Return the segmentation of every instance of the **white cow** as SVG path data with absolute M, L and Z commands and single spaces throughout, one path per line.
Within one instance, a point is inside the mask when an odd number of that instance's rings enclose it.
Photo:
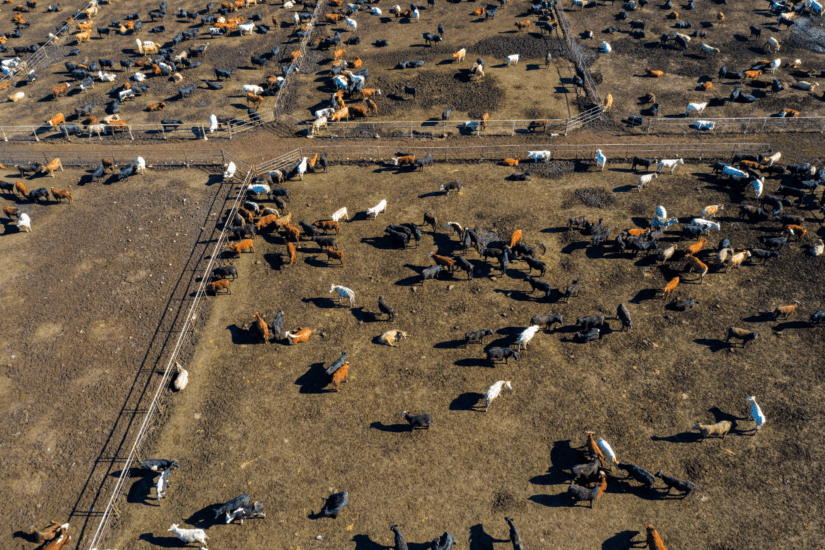
M 780 51 L 780 45 L 778 41 L 774 38 L 773 37 L 769 37 L 765 45 L 765 50 L 768 51 Z
M 301 181 L 303 181 L 303 178 L 305 173 L 307 169 L 307 165 L 308 157 L 303 157 L 301 161 L 297 167 L 297 171 L 300 177 Z
M 338 296 L 337 301 L 338 303 L 345 299 L 349 301 L 350 308 L 354 306 L 355 292 L 348 288 L 338 285 L 331 285 L 330 293 L 336 292 Z
M 517 65 L 519 60 L 519 54 L 515 54 L 507 57 L 507 65 L 508 67 L 512 65 Z
M 641 191 L 645 186 L 649 185 L 652 180 L 659 177 L 657 173 L 653 173 L 649 174 L 643 175 L 638 179 L 638 190 Z M 666 216 L 661 216 L 664 217 Z
M 751 182 L 751 186 L 754 190 L 756 198 L 760 198 L 764 188 L 764 181 L 754 178 L 755 179 Z
M 773 155 L 765 159 L 769 161 L 768 166 L 772 166 L 773 164 L 777 162 L 781 159 L 782 153 L 778 152 Z
M 686 118 L 692 116 L 690 114 L 701 115 L 709 103 L 705 102 L 707 103 L 690 103 L 688 104 L 685 116 Z
M 612 50 L 612 46 L 611 48 L 610 44 L 605 41 L 603 41 L 599 48 L 600 52 L 605 53 L 610 53 Z
M 352 28 L 353 32 L 357 32 L 357 22 L 353 19 L 349 18 L 345 18 L 346 22 L 346 27 L 348 28 Z
M 782 59 L 778 58 L 771 63 L 770 68 L 772 74 L 774 74 L 777 69 L 780 68 L 781 64 L 781 60 Z
M 750 415 L 750 419 L 753 419 L 755 422 L 755 430 L 757 433 L 765 423 L 767 419 L 759 406 L 755 400 L 755 396 L 749 396 L 746 400 L 751 409 Z
M 335 113 L 335 109 L 331 107 L 327 108 L 316 111 L 315 114 L 316 119 L 325 118 L 330 116 Z
M 386 211 L 387 203 L 386 199 L 383 199 L 374 207 L 367 210 L 367 216 L 368 220 L 372 215 L 372 219 L 377 219 L 378 214 Z
M 323 116 L 312 122 L 311 135 L 315 135 L 318 134 L 319 130 L 327 125 L 328 120 L 326 116 Z
M 260 95 L 262 94 L 264 90 L 261 86 L 253 85 L 243 85 L 242 88 L 243 92 L 248 93 L 252 93 L 255 95 Z
M 606 165 L 607 159 L 600 149 L 596 151 L 596 155 L 595 159 L 597 163 L 597 165 L 600 171 L 603 171 Z
M 22 212 L 19 216 L 18 221 L 16 225 L 21 231 L 31 232 L 31 221 L 29 216 Z
M 720 53 L 720 49 L 718 48 L 712 47 L 702 42 L 701 46 L 702 50 L 707 54 L 711 55 L 712 54 L 716 54 Z
M 513 391 L 512 385 L 511 381 L 503 381 L 503 380 L 495 383 L 488 388 L 485 394 L 485 400 L 486 404 L 485 411 L 486 413 L 488 409 L 493 400 L 497 398 L 501 394 L 502 389 L 506 388 Z
M 210 127 L 209 131 L 210 133 L 214 133 L 218 129 L 219 125 L 218 120 L 216 115 L 212 114 L 211 116 L 210 114 Z
M 548 162 L 552 156 L 552 151 L 528 151 L 528 158 L 532 159 L 536 162 L 542 161 L 546 163 Z
M 146 171 L 146 162 L 144 158 L 139 156 L 136 160 L 136 172 L 139 174 L 144 175 Z
M 532 325 L 524 330 L 519 336 L 517 341 L 518 345 L 518 350 L 520 353 L 523 347 L 526 352 L 527 346 L 539 329 L 541 327 L 538 325 Z
M 332 220 L 338 222 L 342 217 L 349 221 L 348 215 L 346 207 L 343 207 L 335 212 L 331 217 Z
M 670 168 L 670 174 L 673 174 L 674 170 L 677 165 L 683 165 L 684 163 L 683 159 L 664 159 L 660 161 L 659 160 L 657 173 L 661 173 L 664 168 Z
M 245 34 L 247 34 L 251 35 L 254 29 L 255 23 L 253 22 L 250 22 L 246 23 L 242 23 L 238 26 L 241 37 Z
M 373 7 L 370 12 L 372 15 L 381 16 L 382 14 L 381 8 Z
M 727 176 L 737 181 L 744 179 L 748 177 L 747 173 L 741 170 L 734 168 L 730 166 L 725 166 L 722 171 L 722 176 Z
M 697 226 L 702 227 L 703 232 L 708 232 L 712 229 L 719 231 L 721 230 L 721 224 L 714 222 L 701 218 L 696 218 L 692 220 L 692 224 Z
M 694 124 L 697 130 L 704 131 L 712 131 L 715 127 L 715 122 L 708 120 L 697 120 Z
M 233 178 L 236 172 L 237 168 L 234 162 L 230 161 L 223 175 L 225 181 L 230 180 Z
M 204 530 L 200 529 L 180 529 L 177 524 L 173 524 L 168 530 L 174 532 L 180 540 L 186 543 L 197 542 L 205 545 L 208 538 Z

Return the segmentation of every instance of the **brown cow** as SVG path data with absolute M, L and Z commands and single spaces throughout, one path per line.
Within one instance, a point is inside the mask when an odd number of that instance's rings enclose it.
M 62 113 L 58 113 L 58 114 L 54 116 L 46 122 L 51 126 L 57 126 L 57 125 L 65 123 L 65 118 L 63 114 Z
M 256 108 L 260 105 L 263 100 L 262 96 L 255 95 L 255 94 L 251 92 L 247 92 L 246 98 L 247 104 L 252 103 Z
M 70 204 L 73 204 L 73 199 L 69 190 L 56 190 L 53 186 L 50 190 L 55 200 L 59 201 L 62 199 L 68 199 Z
M 340 261 L 343 268 L 344 264 L 343 258 L 344 256 L 343 252 L 334 250 L 332 247 L 326 247 L 321 251 L 327 255 L 327 263 L 332 259 L 336 259 Z
M 326 233 L 327 231 L 334 230 L 337 236 L 340 232 L 340 227 L 339 222 L 332 220 L 320 220 L 313 223 L 312 225 Z
M 529 32 L 530 25 L 531 25 L 530 21 L 523 21 L 521 22 L 517 22 L 516 21 L 515 26 L 517 26 L 519 32 L 523 29 L 527 29 Z
M 286 241 L 293 239 L 298 243 L 300 239 L 300 232 L 299 228 L 292 226 L 287 224 L 283 226 L 283 230 L 285 231 L 286 235 Z
M 206 292 L 211 294 L 217 295 L 219 290 L 226 290 L 231 295 L 230 281 L 223 279 L 217 281 L 213 282 L 207 284 L 206 288 Z
M 63 95 L 67 95 L 70 84 L 66 83 L 60 85 L 52 88 L 53 99 L 57 100 L 59 96 Z
M 367 117 L 369 113 L 367 107 L 359 106 L 352 106 L 348 108 L 355 117 Z
M 251 239 L 246 239 L 237 244 L 230 245 L 226 245 L 226 247 L 234 252 L 239 255 L 245 251 L 249 250 L 254 254 L 254 241 Z
M 165 107 L 166 106 L 165 102 L 158 102 L 160 103 L 155 103 L 148 106 L 147 109 L 150 112 L 162 111 Z
M 290 266 L 293 265 L 296 259 L 296 251 L 295 246 L 291 243 L 287 242 L 287 247 L 288 255 L 290 260 L 288 265 Z

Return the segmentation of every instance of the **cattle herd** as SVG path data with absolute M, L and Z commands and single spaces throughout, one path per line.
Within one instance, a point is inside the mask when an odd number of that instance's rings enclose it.
M 682 212 L 680 218 L 669 216 L 664 206 L 658 206 L 647 227 L 635 227 L 614 231 L 601 220 L 592 221 L 585 215 L 572 217 L 559 229 L 570 235 L 580 231 L 594 249 L 608 249 L 619 259 L 636 258 L 640 253 L 658 255 L 656 262 L 682 272 L 660 289 L 652 289 L 671 308 L 682 311 L 701 306 L 696 298 L 669 301 L 670 294 L 683 282 L 706 284 L 749 262 L 781 261 L 790 240 L 798 241 L 812 258 L 824 254 L 823 242 L 806 237 L 813 210 L 825 213 L 825 195 L 817 196 L 818 187 L 825 182 L 825 171 L 809 163 L 783 166 L 779 152 L 769 155 L 738 154 L 728 162 L 716 162 L 709 166 L 718 184 L 740 198 L 738 203 L 709 205 L 700 212 Z M 255 254 L 254 240 L 260 233 L 283 250 L 279 270 L 314 269 L 296 261 L 300 243 L 314 242 L 318 248 L 300 248 L 301 253 L 326 253 L 341 282 L 347 279 L 345 252 L 335 238 L 345 230 L 377 235 L 375 221 L 393 208 L 392 201 L 382 200 L 374 207 L 352 209 L 365 214 L 357 223 L 345 207 L 313 222 L 293 220 L 289 205 L 302 200 L 300 187 L 291 186 L 290 180 L 327 169 L 326 155 L 315 154 L 258 176 L 250 185 L 241 207 L 226 222 L 225 232 L 238 243 L 226 245 L 224 256 L 233 262 L 214 269 L 206 289 L 210 295 L 231 294 L 230 281 L 245 276 L 246 262 L 238 260 L 244 252 Z M 551 308 L 553 303 L 568 302 L 596 289 L 588 289 L 582 281 L 552 285 L 548 280 L 547 262 L 540 257 L 553 253 L 528 244 L 526 233 L 519 228 L 504 236 L 484 228 L 464 227 L 461 222 L 440 220 L 436 212 L 428 211 L 417 221 L 387 225 L 376 239 L 390 249 L 418 248 L 428 233 L 435 241 L 445 229 L 456 254 L 426 254 L 434 265 L 419 267 L 420 279 L 414 286 L 438 283 L 441 274 L 463 273 L 468 281 L 480 276 L 503 282 L 525 269 L 519 278 L 528 285 L 522 292 L 540 308 Z M 592 507 L 609 489 L 611 481 L 630 477 L 652 491 L 661 479 L 663 495 L 675 490 L 686 498 L 698 489 L 696 483 L 619 460 L 620 450 L 588 431 L 581 447 L 584 463 L 568 465 L 573 476 L 567 490 L 570 506 L 583 501 Z M 596 345 L 602 338 L 618 338 L 641 327 L 631 304 L 619 303 L 614 317 L 599 313 L 578 317 L 568 330 L 562 315 L 552 312 L 535 315 L 507 347 L 489 347 L 483 352 L 490 366 L 522 360 L 533 337 L 567 333 L 582 345 Z M 251 331 L 259 341 L 300 345 L 314 337 L 312 327 L 288 328 L 299 323 L 289 312 L 279 311 L 270 321 L 255 311 Z M 394 324 L 398 311 L 375 288 L 367 295 L 358 295 L 345 285 L 331 285 L 335 307 L 353 308 L 357 304 L 376 303 L 376 316 Z M 759 237 L 759 244 L 734 242 L 720 235 L 717 246 L 710 246 L 712 232 L 723 236 L 726 222 L 712 219 L 739 211 L 737 217 L 777 235 Z M 224 514 L 226 523 L 264 517 L 263 504 L 243 494 L 216 508 L 216 518 Z M 170 473 L 180 466 L 174 458 L 144 460 L 139 466 L 159 475 L 154 487 L 157 500 L 166 499 Z M 351 371 L 347 351 L 323 369 L 327 381 L 337 392 Z M 658 167 L 664 182 L 684 159 L 632 158 L 631 169 Z M 349 502 L 348 491 L 331 494 L 319 517 L 337 518 Z M 427 430 L 438 425 L 432 412 L 414 414 L 404 411 L 400 414 L 413 430 Z M 725 344 L 732 347 L 757 341 L 759 333 L 732 326 L 726 332 Z M 754 436 L 765 426 L 766 417 L 753 395 L 741 397 L 753 423 Z M 732 428 L 729 421 L 694 426 L 701 438 L 725 438 Z M 413 154 L 401 152 L 386 167 L 401 173 L 411 173 L 419 166 Z M 181 541 L 205 544 L 208 538 L 204 529 L 183 529 L 175 524 L 169 528 Z M 791 318 L 801 303 L 789 297 L 786 304 L 759 313 L 775 320 Z M 484 395 L 485 412 L 504 389 L 512 391 L 518 383 L 503 379 L 490 386 Z M 464 338 L 464 348 L 484 344 L 484 339 L 494 334 L 494 329 L 470 327 Z M 67 534 L 68 525 L 54 523 L 38 535 L 45 540 L 59 540 Z M 392 347 L 410 336 L 403 330 L 389 330 L 376 341 Z M 433 186 L 447 200 L 462 200 L 450 190 L 462 191 L 464 186 L 458 181 Z M 432 549 L 449 550 L 456 539 L 448 532 L 432 541 Z M 655 528 L 647 525 L 647 543 L 652 550 L 665 548 Z M 599 150 L 595 166 L 601 172 L 615 165 Z M 396 550 L 408 548 L 399 527 L 393 524 Z M 510 538 L 516 548 L 521 548 L 521 538 L 509 516 Z M 190 374 L 179 367 L 175 388 L 184 389 Z M 825 317 L 825 309 L 811 313 L 808 324 L 816 327 Z M 542 163 L 541 150 L 527 155 Z M 223 176 L 234 178 L 234 166 L 229 166 Z M 617 321 L 621 331 L 610 330 L 611 319 Z M 770 193 L 767 188 L 779 179 L 778 188 Z M 647 185 L 638 192 L 650 193 L 656 190 Z M 411 157 L 410 163 L 398 164 L 397 159 Z M 490 268 L 491 258 L 499 267 Z

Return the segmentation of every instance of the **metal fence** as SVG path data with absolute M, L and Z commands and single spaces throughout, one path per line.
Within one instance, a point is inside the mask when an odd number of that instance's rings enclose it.
M 759 117 L 737 118 L 662 118 L 650 117 L 644 118 L 641 125 L 632 123 L 630 117 L 625 114 L 617 114 L 617 117 L 624 121 L 629 125 L 647 134 L 690 134 L 745 133 L 813 132 L 825 133 L 825 117 Z M 709 129 L 700 130 L 697 126 L 697 121 Z
M 312 32 L 317 25 L 318 19 L 323 3 L 319 1 L 316 6 L 311 21 L 311 26 L 308 33 L 302 39 L 299 47 L 300 55 L 292 61 L 289 69 L 287 70 L 286 83 L 279 91 L 276 97 L 275 106 L 274 110 L 276 115 L 285 117 L 288 120 L 294 118 L 282 112 L 282 102 L 290 81 L 296 73 L 298 73 L 306 55 L 307 46 L 311 38 Z
M 98 151 L 95 155 L 87 154 L 82 152 L 54 151 L 17 151 L 0 149 L 0 163 L 10 168 L 16 165 L 24 165 L 39 162 L 45 164 L 57 158 L 61 159 L 61 164 L 65 167 L 94 168 L 100 164 L 103 157 L 111 160 L 117 165 L 125 166 L 134 161 L 138 155 L 125 153 L 119 150 L 106 151 L 102 153 Z M 215 152 L 200 153 L 141 154 L 149 167 L 169 166 L 194 167 L 225 165 L 231 155 L 220 150 Z M 247 164 L 243 163 L 245 170 L 249 169 Z
M 619 158 L 630 159 L 635 156 L 662 158 L 681 158 L 690 159 L 717 158 L 740 153 L 764 154 L 773 151 L 769 143 L 721 143 L 703 144 L 699 143 L 675 144 L 608 144 L 570 145 L 558 144 L 502 145 L 458 147 L 403 147 L 403 153 L 414 155 L 418 158 L 431 153 L 435 161 L 474 160 L 496 160 L 519 157 L 525 163 L 528 151 L 547 151 L 549 160 L 563 160 L 594 159 L 597 150 L 601 150 L 604 155 L 611 159 Z M 326 152 L 328 160 L 332 162 L 366 161 L 381 162 L 396 156 L 399 151 L 399 147 L 359 145 L 361 146 L 309 146 L 299 149 L 297 157 L 311 156 L 316 153 Z
M 10 86 L 14 79 L 21 74 L 26 74 L 30 71 L 39 69 L 40 67 L 45 66 L 64 56 L 62 47 L 58 44 L 63 37 L 64 33 L 68 36 L 72 27 L 68 24 L 64 24 L 35 52 L 22 63 L 21 67 L 25 67 L 25 72 L 22 70 L 15 71 L 8 74 L 3 74 L 0 80 L 0 89 L 4 89 Z M 85 16 L 88 19 L 90 19 L 84 10 L 91 8 L 92 2 L 76 12 L 72 18 L 75 22 Z
M 209 281 L 211 272 L 227 238 L 227 233 L 224 227 L 218 237 L 203 273 L 200 283 L 192 298 L 192 302 L 179 335 L 169 356 L 164 372 L 145 414 L 119 475 L 88 548 L 94 549 L 103 544 L 109 534 L 113 515 L 120 516 L 118 501 L 126 489 L 126 481 L 130 476 L 130 471 L 134 463 L 139 460 L 146 445 L 150 427 L 162 413 L 161 403 L 168 391 L 179 352 L 191 335 L 192 326 L 205 295 L 206 285 Z M 220 157 L 225 163 L 234 162 L 244 176 L 240 190 L 231 207 L 229 217 L 233 217 L 246 195 L 246 191 L 255 173 L 251 166 L 230 154 L 222 151 Z
M 576 65 L 583 77 L 582 78 L 586 92 L 596 106 L 600 108 L 604 105 L 598 92 L 598 89 L 593 81 L 587 65 L 580 52 L 580 47 L 574 38 L 567 19 L 558 3 L 553 5 L 561 30 L 566 42 L 568 50 L 573 57 Z

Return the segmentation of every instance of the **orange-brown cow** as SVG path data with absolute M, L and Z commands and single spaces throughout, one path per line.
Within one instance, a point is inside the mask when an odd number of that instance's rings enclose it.
M 158 102 L 160 103 L 155 103 L 148 106 L 147 105 L 147 109 L 149 112 L 153 112 L 162 111 L 165 107 L 166 106 L 165 102 Z
M 55 115 L 46 122 L 51 126 L 57 126 L 57 125 L 65 123 L 65 116 L 61 113 L 57 113 L 59 114 Z
M 213 282 L 207 284 L 206 288 L 206 292 L 211 294 L 217 295 L 220 290 L 225 290 L 231 295 L 230 281 L 223 279 L 217 281 Z
M 677 276 L 667 283 L 667 285 L 662 289 L 663 293 L 663 299 L 667 299 L 672 291 L 676 289 L 680 282 L 680 278 Z
M 327 231 L 334 230 L 337 236 L 340 232 L 340 225 L 338 221 L 332 220 L 320 220 L 313 223 L 312 225 L 326 233 Z
M 69 83 L 65 83 L 60 85 L 52 88 L 53 99 L 57 100 L 59 96 L 67 94 L 69 89 L 70 85 Z
M 332 247 L 326 247 L 321 250 L 327 255 L 327 263 L 332 259 L 338 259 L 341 263 L 342 267 L 344 267 L 344 259 L 343 261 L 344 256 L 343 252 L 334 250 Z
M 50 190 L 55 200 L 59 201 L 62 199 L 68 199 L 70 204 L 73 204 L 73 199 L 69 190 L 56 190 L 53 186 Z
M 293 265 L 295 261 L 297 256 L 295 246 L 291 243 L 287 242 L 287 248 L 289 259 L 289 266 Z
M 254 241 L 251 239 L 246 239 L 237 244 L 226 245 L 225 247 L 239 255 L 245 251 L 249 250 L 254 254 Z
M 48 172 L 51 177 L 54 177 L 54 171 L 59 168 L 63 172 L 63 167 L 61 162 L 59 158 L 56 158 L 50 162 L 46 165 L 41 167 L 41 172 Z
M 350 363 L 346 362 L 332 374 L 332 381 L 333 387 L 335 391 L 339 391 L 339 387 L 342 382 L 346 382 L 348 372 L 349 364 Z

